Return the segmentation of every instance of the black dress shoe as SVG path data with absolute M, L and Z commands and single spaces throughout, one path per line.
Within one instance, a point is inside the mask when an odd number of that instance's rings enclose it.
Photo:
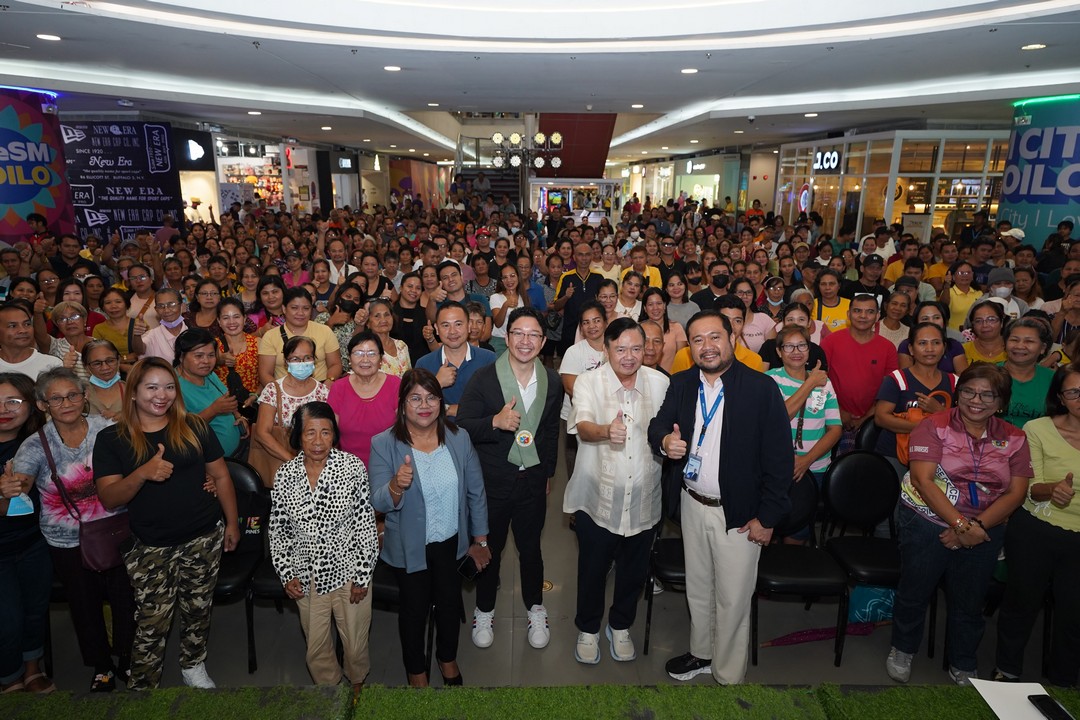
M 443 674 L 443 687 L 462 686 L 463 684 L 463 676 L 459 671 L 459 674 L 453 677 L 447 677 Z
M 110 670 L 103 673 L 97 673 L 93 678 L 90 689 L 90 693 L 98 693 L 111 692 L 116 688 L 114 671 Z

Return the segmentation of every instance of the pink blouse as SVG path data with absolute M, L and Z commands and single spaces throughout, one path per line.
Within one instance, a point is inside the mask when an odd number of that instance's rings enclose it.
M 395 420 L 400 382 L 400 377 L 387 375 L 381 388 L 373 398 L 363 399 L 357 395 L 350 382 L 350 375 L 346 374 L 332 384 L 327 401 L 334 410 L 337 417 L 340 434 L 340 448 L 361 458 L 364 464 L 368 466 L 372 438 L 392 426 Z

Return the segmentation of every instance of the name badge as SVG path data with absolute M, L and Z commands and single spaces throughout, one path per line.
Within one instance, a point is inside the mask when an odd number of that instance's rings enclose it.
M 515 443 L 522 448 L 530 446 L 533 442 L 533 434 L 527 430 L 522 430 L 515 435 Z
M 695 453 L 690 453 L 684 471 L 684 478 L 690 482 L 697 482 L 703 461 L 699 455 Z

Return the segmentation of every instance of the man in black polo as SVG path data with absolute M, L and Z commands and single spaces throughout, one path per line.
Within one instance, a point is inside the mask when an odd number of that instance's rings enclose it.
M 878 297 L 879 307 L 885 307 L 884 299 L 888 297 L 888 290 L 881 284 L 880 279 L 883 273 L 884 261 L 880 255 L 872 254 L 864 259 L 860 268 L 860 275 L 858 279 L 845 281 L 840 292 L 840 296 L 849 300 L 857 294 L 870 294 Z
M 101 272 L 97 264 L 85 258 L 81 257 L 82 243 L 75 235 L 66 234 L 61 237 L 57 254 L 49 258 L 50 265 L 62 280 L 72 276 L 76 268 L 88 268 L 91 273 L 99 276 Z
M 716 260 L 709 264 L 708 272 L 709 284 L 692 295 L 690 299 L 702 309 L 712 309 L 717 299 L 728 294 L 727 288 L 730 277 L 730 269 L 726 261 Z
M 577 243 L 574 249 L 575 270 L 565 272 L 559 280 L 553 305 L 556 311 L 563 310 L 563 326 L 561 339 L 558 348 L 560 356 L 574 343 L 582 306 L 591 300 L 595 300 L 600 284 L 604 277 L 591 271 L 592 250 L 588 243 Z

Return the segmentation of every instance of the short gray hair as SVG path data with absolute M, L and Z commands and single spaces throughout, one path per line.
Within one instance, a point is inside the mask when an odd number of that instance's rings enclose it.
M 74 370 L 61 366 L 57 366 L 43 372 L 38 377 L 35 384 L 35 396 L 38 401 L 45 403 L 48 390 L 53 383 L 60 381 L 68 381 L 76 385 L 83 394 L 87 394 L 88 386 L 86 382 L 76 374 Z

